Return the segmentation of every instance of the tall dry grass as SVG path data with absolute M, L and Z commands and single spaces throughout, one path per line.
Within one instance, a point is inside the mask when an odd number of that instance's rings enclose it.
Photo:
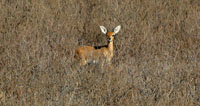
M 1 0 L 0 3 L 0 96 L 0 105 L 9 106 L 26 106 L 30 105 L 43 106 L 49 105 L 53 106 L 74 105 L 113 105 L 117 106 L 127 105 L 131 106 L 135 105 L 142 106 L 194 106 L 200 105 L 200 1 L 198 0 L 136 0 L 71 0 Z M 100 33 L 99 25 L 103 25 L 110 30 L 116 26 L 121 24 L 122 28 L 116 37 L 114 43 L 114 56 L 112 62 L 112 67 L 105 66 L 102 70 L 97 64 L 92 64 L 82 67 L 77 66 L 73 57 L 75 48 L 82 45 L 102 45 L 106 44 L 106 36 Z

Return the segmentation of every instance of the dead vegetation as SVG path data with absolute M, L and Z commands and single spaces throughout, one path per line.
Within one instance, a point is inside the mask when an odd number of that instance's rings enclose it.
M 135 105 L 142 106 L 194 106 L 200 105 L 200 0 L 183 0 L 179 1 L 175 0 L 101 0 L 23 0 L 2 0 L 0 3 L 0 96 L 0 105 L 9 106 L 26 106 L 30 105 L 43 106 L 48 105 L 52 106 L 85 105 L 113 105 L 117 106 L 127 105 L 131 106 Z M 101 34 L 99 27 L 101 24 L 109 29 L 121 24 L 122 27 L 114 42 L 114 56 L 112 62 L 112 67 L 105 66 L 104 69 L 99 68 L 99 64 L 90 64 L 81 68 L 77 66 L 74 61 L 74 49 L 80 45 L 103 45 L 107 43 L 105 35 Z

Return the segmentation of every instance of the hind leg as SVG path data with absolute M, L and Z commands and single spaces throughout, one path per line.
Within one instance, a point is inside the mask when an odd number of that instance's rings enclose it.
M 80 66 L 83 66 L 87 64 L 86 60 L 85 59 L 81 59 L 80 62 Z
M 87 64 L 85 63 L 87 63 L 84 55 L 80 53 L 77 53 L 75 58 L 77 59 L 80 66 L 83 66 Z

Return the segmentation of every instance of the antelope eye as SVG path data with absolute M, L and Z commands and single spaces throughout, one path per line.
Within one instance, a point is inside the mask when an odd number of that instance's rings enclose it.
M 111 41 L 111 38 L 108 38 L 108 41 Z

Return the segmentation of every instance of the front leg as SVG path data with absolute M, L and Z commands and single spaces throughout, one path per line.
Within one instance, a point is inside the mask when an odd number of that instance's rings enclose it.
M 106 61 L 106 63 L 109 69 L 112 69 L 112 63 L 111 58 L 108 58 Z

